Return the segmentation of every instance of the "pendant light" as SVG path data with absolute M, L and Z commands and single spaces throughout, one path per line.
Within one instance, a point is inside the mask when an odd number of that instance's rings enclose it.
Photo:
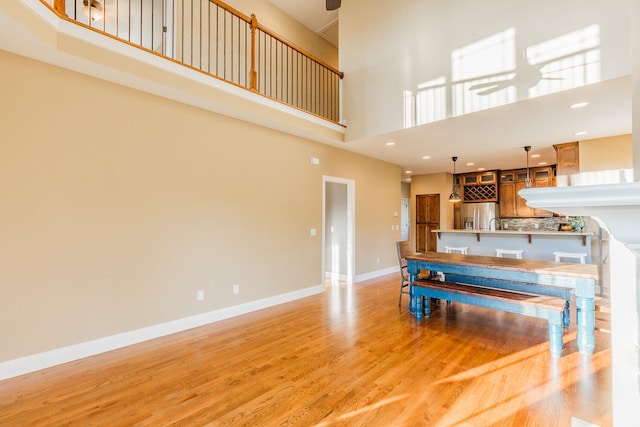
M 459 193 L 458 192 L 458 186 L 455 182 L 456 178 L 455 176 L 456 172 L 455 164 L 456 166 L 457 157 L 455 156 L 453 157 L 452 158 L 454 167 L 453 170 L 453 176 L 454 182 L 452 190 L 452 192 L 449 197 L 449 201 L 452 202 L 459 202 L 461 201 L 461 197 Z
M 526 153 L 526 177 L 525 184 L 526 188 L 530 188 L 531 186 L 530 174 L 529 167 L 529 151 L 531 150 L 531 146 L 525 146 L 524 149 Z

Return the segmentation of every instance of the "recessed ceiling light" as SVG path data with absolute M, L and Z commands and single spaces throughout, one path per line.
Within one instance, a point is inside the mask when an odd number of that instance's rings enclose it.
M 406 174 L 410 174 L 413 172 L 410 170 L 406 170 L 405 172 Z
M 579 131 L 581 132 L 577 132 L 573 135 L 578 136 L 585 135 L 589 132 L 583 131 Z
M 422 159 L 428 159 L 432 158 L 428 155 L 424 155 L 426 156 L 422 156 Z
M 540 154 L 533 154 L 532 153 L 531 158 L 537 158 L 541 156 Z
M 481 171 L 487 170 L 483 167 L 481 167 L 476 170 Z
M 542 162 L 537 163 L 540 165 L 547 165 L 547 162 L 544 161 Z
M 574 109 L 581 108 L 586 106 L 590 103 L 588 102 L 579 102 L 577 103 L 571 104 L 569 108 Z
M 411 182 L 411 178 L 407 178 L 406 180 L 407 182 Z
M 470 162 L 465 164 L 468 166 L 472 166 L 475 164 L 471 162 Z
M 395 142 L 391 141 L 389 141 L 384 145 L 389 146 L 394 146 L 395 144 Z

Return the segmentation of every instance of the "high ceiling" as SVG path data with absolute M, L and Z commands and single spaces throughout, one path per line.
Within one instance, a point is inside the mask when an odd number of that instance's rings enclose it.
M 458 155 L 457 172 L 466 172 L 484 168 L 488 170 L 525 167 L 526 155 L 523 146 L 531 146 L 531 165 L 536 166 L 540 162 L 555 164 L 555 152 L 552 145 L 562 143 L 631 133 L 631 76 L 627 76 L 456 117 L 408 129 L 346 142 L 343 148 L 394 163 L 411 172 L 402 177 L 407 178 L 411 175 L 448 171 L 452 171 L 451 155 Z M 325 0 L 269 0 L 274 4 L 307 27 L 320 35 L 331 24 L 337 25 L 339 11 L 325 12 Z M 588 101 L 589 105 L 580 109 L 569 109 L 570 105 L 581 101 Z M 575 136 L 579 132 L 588 132 L 582 136 Z M 391 141 L 396 145 L 387 145 Z
M 631 79 L 627 76 L 552 94 L 435 122 L 429 124 L 354 141 L 349 141 L 345 144 L 348 149 L 397 164 L 413 172 L 405 175 L 452 171 L 451 155 L 457 155 L 457 172 L 468 172 L 483 168 L 487 170 L 520 168 L 526 166 L 526 153 L 523 147 L 531 145 L 530 155 L 541 155 L 531 159 L 531 166 L 536 166 L 540 161 L 555 165 L 555 151 L 552 145 L 569 142 L 631 133 Z M 572 104 L 582 101 L 590 102 L 586 107 L 577 109 L 568 108 Z M 575 132 L 589 132 L 584 136 L 576 136 Z M 396 142 L 393 146 L 385 145 L 389 142 Z
M 555 153 L 552 145 L 579 140 L 591 139 L 631 133 L 631 82 L 630 75 L 594 84 L 451 118 L 412 128 L 345 142 L 322 141 L 348 150 L 393 163 L 413 172 L 403 175 L 404 180 L 411 175 L 453 171 L 451 156 L 458 156 L 457 172 L 469 172 L 479 169 L 507 169 L 524 167 L 527 158 L 523 146 L 532 146 L 530 154 L 541 156 L 531 158 L 531 167 L 540 162 L 555 163 Z M 73 69 L 96 70 L 97 64 L 88 64 L 86 60 L 62 54 L 10 19 L 4 19 L 0 13 L 0 48 Z M 329 23 L 336 23 L 338 12 L 325 12 L 324 0 L 270 0 L 313 31 L 321 31 Z M 569 105 L 580 101 L 589 101 L 589 105 L 581 109 L 569 109 Z M 583 136 L 575 136 L 580 131 L 589 132 Z M 138 87 L 142 84 L 136 80 L 131 86 Z M 391 141 L 396 145 L 387 145 Z
M 338 45 L 338 10 L 331 11 L 327 11 L 325 7 L 325 0 L 268 0 L 273 4 L 280 9 L 284 11 L 296 20 L 337 47 Z

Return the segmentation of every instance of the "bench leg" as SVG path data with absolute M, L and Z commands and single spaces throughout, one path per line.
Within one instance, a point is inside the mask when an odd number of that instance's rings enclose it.
M 424 297 L 420 296 L 416 296 L 414 297 L 415 301 L 415 310 L 414 314 L 417 321 L 421 321 L 422 320 L 423 310 Z
M 563 341 L 563 337 L 562 330 L 563 327 L 561 318 L 555 318 L 554 316 L 550 316 L 548 321 L 549 327 L 549 332 L 550 350 L 553 357 L 560 358 L 562 354 Z
M 571 302 L 567 301 L 565 303 L 565 307 L 563 313 L 563 326 L 566 328 L 570 326 L 570 303 Z

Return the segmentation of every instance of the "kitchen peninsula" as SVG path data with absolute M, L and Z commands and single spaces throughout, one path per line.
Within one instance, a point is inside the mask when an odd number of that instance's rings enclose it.
M 445 252 L 445 246 L 460 247 L 468 247 L 468 254 L 495 256 L 497 248 L 504 249 L 523 250 L 523 258 L 528 259 L 547 260 L 554 261 L 553 252 L 557 251 L 562 252 L 587 253 L 586 262 L 591 264 L 591 238 L 593 233 L 589 232 L 530 230 L 519 231 L 515 230 L 495 230 L 497 231 L 466 229 L 438 229 L 433 231 L 437 237 L 437 252 Z

